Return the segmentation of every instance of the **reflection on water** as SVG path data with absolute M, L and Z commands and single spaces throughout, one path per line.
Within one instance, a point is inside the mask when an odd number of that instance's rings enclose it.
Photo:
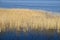
M 15 32 L 7 31 L 5 32 L 1 32 L 0 35 L 0 40 L 60 40 L 60 34 L 55 31 L 54 32 L 52 31 L 46 31 L 38 32 L 34 31 L 26 32 L 22 32 L 22 31 L 17 33 Z

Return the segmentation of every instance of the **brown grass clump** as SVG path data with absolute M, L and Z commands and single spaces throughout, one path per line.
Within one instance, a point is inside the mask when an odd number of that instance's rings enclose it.
M 25 32 L 29 30 L 33 30 L 31 29 L 36 30 L 50 29 L 59 29 L 56 31 L 59 31 L 60 27 L 60 16 L 54 15 L 47 12 L 39 11 L 34 10 L 22 9 L 0 9 L 0 33 L 1 31 L 10 30 L 14 30 L 19 31 L 23 30 Z

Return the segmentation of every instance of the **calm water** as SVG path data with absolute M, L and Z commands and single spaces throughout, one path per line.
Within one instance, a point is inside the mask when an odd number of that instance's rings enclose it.
M 21 8 L 34 9 L 38 9 L 36 10 L 40 9 L 38 10 L 44 10 L 56 12 L 60 12 L 60 0 L 49 0 L 51 1 L 47 0 L 0 0 L 0 8 Z
M 18 34 L 17 34 L 14 32 L 4 32 L 0 33 L 0 40 L 60 40 L 60 35 L 55 32 L 54 34 L 51 34 L 47 33 L 49 34 L 45 33 L 34 33 L 30 32 L 26 33 L 22 32 Z

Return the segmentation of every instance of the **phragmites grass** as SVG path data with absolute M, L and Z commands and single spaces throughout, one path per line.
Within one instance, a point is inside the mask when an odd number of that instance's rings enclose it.
M 58 32 L 60 32 L 60 16 L 52 14 L 48 13 L 50 12 L 38 11 L 34 10 L 22 9 L 0 9 L 0 32 L 3 31 L 8 31 L 9 30 L 14 31 L 12 30 L 17 31 L 21 31 L 21 30 L 25 32 L 32 30 L 40 31 L 44 30 L 53 29 L 57 29 Z

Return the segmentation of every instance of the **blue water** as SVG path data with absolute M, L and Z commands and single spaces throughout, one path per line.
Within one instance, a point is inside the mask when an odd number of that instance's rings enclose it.
M 59 37 L 57 33 L 52 34 L 54 35 L 49 35 L 42 33 L 33 33 L 29 32 L 26 34 L 23 32 L 19 33 L 18 35 L 14 32 L 7 32 L 0 34 L 0 40 L 60 40 L 60 34 Z
M 60 12 L 60 0 L 0 0 L 0 8 L 18 8 L 31 9 L 44 10 L 55 12 Z

